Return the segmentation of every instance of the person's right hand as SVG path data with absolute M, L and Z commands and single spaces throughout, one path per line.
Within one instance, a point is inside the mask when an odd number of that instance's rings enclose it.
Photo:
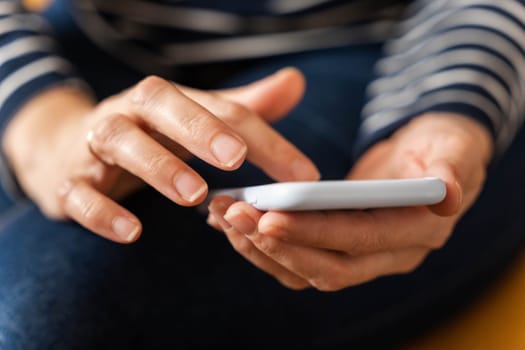
M 24 191 L 48 217 L 55 219 L 73 219 L 88 229 L 109 239 L 123 243 L 136 241 L 142 229 L 139 219 L 117 201 L 147 183 L 177 204 L 185 206 L 197 205 L 206 197 L 207 183 L 183 161 L 193 155 L 218 168 L 228 171 L 237 169 L 246 158 L 278 181 L 315 180 L 320 176 L 313 163 L 295 147 L 276 132 L 267 122 L 282 118 L 301 99 L 304 89 L 304 79 L 296 69 L 285 69 L 257 82 L 235 89 L 219 91 L 204 91 L 176 85 L 157 77 L 149 77 L 134 86 L 96 105 L 84 95 L 67 88 L 53 89 L 34 98 L 15 116 L 6 129 L 3 141 L 4 150 Z

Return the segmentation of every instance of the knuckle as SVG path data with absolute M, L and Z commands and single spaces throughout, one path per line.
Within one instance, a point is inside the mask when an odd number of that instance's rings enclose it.
M 363 213 L 361 217 L 359 217 L 359 225 L 357 225 L 360 229 L 349 234 L 346 243 L 346 252 L 352 254 L 358 253 L 358 254 L 375 252 L 383 249 L 388 246 L 387 238 L 387 234 L 377 227 L 373 214 Z
M 324 291 L 329 292 L 338 291 L 347 287 L 352 284 L 349 277 L 358 277 L 352 275 L 351 271 L 347 265 L 347 264 L 342 265 L 338 263 L 331 264 L 329 270 L 323 270 L 319 269 L 316 271 L 311 271 L 308 281 L 314 288 L 320 291 Z
M 285 257 L 285 253 L 282 246 L 280 240 L 274 238 L 268 237 L 265 235 L 259 234 L 254 238 L 252 242 L 256 245 L 258 249 L 262 251 L 267 255 L 278 261 L 282 261 Z
M 334 267 L 332 272 L 331 277 L 326 287 L 331 291 L 338 291 L 348 287 L 355 286 L 363 283 L 371 279 L 374 275 L 369 266 L 365 264 L 356 264 L 350 261 L 347 261 Z
M 171 173 L 175 174 L 178 169 L 177 165 L 175 163 L 170 155 L 166 154 L 155 154 L 148 157 L 146 161 L 143 164 L 144 170 L 149 174 L 154 177 L 160 174 Z
M 221 117 L 227 124 L 232 125 L 238 125 L 242 123 L 246 118 L 246 117 L 250 115 L 250 111 L 244 106 L 238 103 L 232 102 L 227 102 L 224 106 L 221 112 Z
M 333 217 L 326 211 L 319 211 L 308 215 L 316 215 L 312 221 L 312 228 L 308 234 L 308 240 L 310 245 L 316 247 L 323 247 L 326 243 L 326 239 L 334 229 L 333 228 Z M 289 216 L 283 216 L 282 221 L 276 222 L 280 225 L 275 225 L 276 230 L 274 236 L 278 234 L 285 239 L 293 234 L 294 231 L 290 230 L 289 227 L 293 227 L 292 218 L 288 220 Z M 352 237 L 351 231 L 346 233 L 345 237 Z
M 106 117 L 99 121 L 92 130 L 92 136 L 90 140 L 91 146 L 98 149 L 103 149 L 105 144 L 106 145 L 114 143 L 118 143 L 120 138 L 126 130 L 127 124 L 124 119 L 125 117 L 121 115 L 115 114 Z
M 76 212 L 75 216 L 78 221 L 93 227 L 98 227 L 102 225 L 102 221 L 103 205 L 102 201 L 98 198 L 89 198 L 87 199 L 82 196 L 82 190 L 79 188 L 77 183 L 73 183 L 68 193 L 64 199 L 64 208 L 69 212 Z
M 333 292 L 341 290 L 347 286 L 347 285 L 342 278 L 338 278 L 333 276 L 328 277 L 328 276 L 322 274 L 309 279 L 310 284 L 316 289 L 320 291 L 327 292 Z
M 387 240 L 388 232 L 383 232 L 383 229 L 378 229 L 376 224 L 377 220 L 372 212 L 368 215 L 364 215 L 361 219 L 364 224 L 362 227 L 364 228 L 361 234 L 361 239 L 359 243 L 362 247 L 365 252 L 373 252 L 387 247 Z
M 362 231 L 355 232 L 351 235 L 347 243 L 346 252 L 350 254 L 356 254 L 369 253 L 375 251 L 377 251 L 379 247 L 383 247 L 380 238 L 376 237 L 379 236 L 367 230 L 360 230 Z
M 405 274 L 409 274 L 415 271 L 420 266 L 420 262 L 416 262 L 418 263 L 412 263 L 408 264 L 402 269 L 401 269 L 400 273 Z
M 69 179 L 58 188 L 56 192 L 57 204 L 55 210 L 47 213 L 58 219 L 66 219 L 71 218 L 85 226 L 93 228 L 100 228 L 105 226 L 105 221 L 108 215 L 103 197 L 90 195 L 86 191 L 89 186 L 83 179 L 79 178 Z
M 97 113 L 103 115 L 112 113 L 110 111 L 114 110 L 114 104 L 116 100 L 116 96 L 111 96 L 99 102 L 96 108 Z
M 332 225 L 332 221 L 327 211 L 319 211 L 315 221 L 314 221 L 317 226 L 315 229 L 311 230 L 312 234 L 312 245 L 317 246 L 322 246 L 323 242 L 324 242 L 326 233 L 331 231 Z
M 187 142 L 197 142 L 202 139 L 205 134 L 211 126 L 209 122 L 210 115 L 205 111 L 200 109 L 196 109 L 192 111 L 193 112 L 185 116 L 179 116 L 178 118 L 181 125 L 184 131 L 180 131 L 185 134 Z
M 381 250 L 388 247 L 386 237 L 386 235 L 382 234 L 379 232 L 370 232 L 364 237 L 366 237 L 364 245 L 366 250 L 371 252 Z
M 293 219 L 291 216 L 281 213 L 277 214 L 273 213 L 267 213 L 260 218 L 259 224 L 259 228 L 260 232 L 275 238 L 286 240 L 291 236 L 292 232 L 290 231 L 290 227 L 293 227 Z
M 77 184 L 75 180 L 68 179 L 62 183 L 56 188 L 55 195 L 57 206 L 43 206 L 42 210 L 43 210 L 44 214 L 50 217 L 59 216 L 66 216 L 66 205 L 70 199 L 70 195 L 73 191 Z
M 429 242 L 429 248 L 433 249 L 434 250 L 438 250 L 442 248 L 443 248 L 446 243 L 446 239 L 442 238 L 436 238 Z
M 249 256 L 254 252 L 255 248 L 251 242 L 246 238 L 239 235 L 240 236 L 228 236 L 230 241 L 232 245 L 235 250 L 236 251 L 243 256 L 247 257 Z
M 90 200 L 78 201 L 79 215 L 87 222 L 95 223 L 101 211 L 102 207 L 100 200 L 92 199 Z
M 438 250 L 444 247 L 448 240 L 448 234 L 446 231 L 440 230 L 431 235 L 427 242 L 427 247 L 434 250 Z
M 139 82 L 131 91 L 131 101 L 139 105 L 144 107 L 148 107 L 154 105 L 158 97 L 170 88 L 172 88 L 172 85 L 164 79 L 157 76 L 148 76 Z
M 40 209 L 44 215 L 48 218 L 52 220 L 62 221 L 67 219 L 67 215 L 56 205 L 42 205 L 41 204 Z
M 414 258 L 410 259 L 404 264 L 400 267 L 399 273 L 404 274 L 409 274 L 417 270 L 424 260 L 426 255 L 422 254 Z
M 311 286 L 307 281 L 299 279 L 300 278 L 286 277 L 282 277 L 277 280 L 284 286 L 289 289 L 298 291 L 307 289 Z

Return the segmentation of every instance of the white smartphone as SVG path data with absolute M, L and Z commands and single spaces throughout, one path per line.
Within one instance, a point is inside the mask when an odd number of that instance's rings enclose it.
M 246 201 L 258 209 L 263 210 L 281 210 L 285 211 L 314 210 L 359 209 L 427 205 L 435 204 L 441 202 L 446 197 L 446 187 L 444 181 L 436 177 L 427 177 L 411 179 L 356 180 L 332 180 L 305 182 L 284 182 L 244 187 L 219 189 L 210 191 L 207 202 L 219 195 L 226 195 L 240 201 Z

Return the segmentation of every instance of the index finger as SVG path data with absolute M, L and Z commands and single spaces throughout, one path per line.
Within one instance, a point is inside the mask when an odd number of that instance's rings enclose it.
M 315 180 L 319 179 L 319 173 L 314 163 L 295 146 L 264 121 L 259 115 L 237 103 L 226 100 L 214 94 L 190 88 L 182 88 L 183 93 L 212 111 L 244 139 L 248 147 L 248 159 L 271 177 L 279 181 Z
M 233 170 L 239 167 L 245 159 L 247 152 L 247 146 L 243 139 L 227 125 L 205 108 L 182 93 L 172 84 L 160 78 L 152 76 L 145 79 L 134 87 L 118 97 L 118 104 L 111 106 L 119 108 L 118 113 L 123 113 L 122 109 L 129 115 L 138 119 L 147 127 L 166 136 L 184 147 L 190 152 L 208 163 L 224 170 Z

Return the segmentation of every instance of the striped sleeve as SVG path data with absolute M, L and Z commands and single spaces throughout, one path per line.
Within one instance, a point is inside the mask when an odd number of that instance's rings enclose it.
M 418 0 L 413 3 L 406 20 L 400 22 L 400 35 L 385 45 L 385 57 L 377 63 L 378 77 L 368 87 L 368 100 L 362 111 L 362 122 L 356 147 L 357 157 L 371 145 L 389 135 L 412 118 L 427 112 L 436 111 L 456 112 L 474 118 L 485 125 L 492 133 L 496 148 L 496 157 L 503 153 L 521 126 L 525 115 L 525 0 Z
M 51 36 L 51 29 L 40 16 L 24 11 L 17 1 L 5 0 L 0 0 L 0 130 L 3 130 L 9 120 L 26 101 L 43 90 L 60 83 L 82 85 L 81 81 L 75 75 L 74 69 L 66 60 L 57 54 L 57 46 Z
M 31 13 L 25 12 L 18 2 L 13 0 L 0 0 L 0 133 L 2 133 L 9 121 L 24 103 L 34 96 L 46 89 L 59 84 L 66 84 L 86 88 L 82 81 L 75 76 L 74 70 L 68 62 L 57 54 L 57 46 L 51 36 L 51 29 L 40 16 Z M 0 185 L 12 200 L 23 196 L 2 151 L 0 151 Z

